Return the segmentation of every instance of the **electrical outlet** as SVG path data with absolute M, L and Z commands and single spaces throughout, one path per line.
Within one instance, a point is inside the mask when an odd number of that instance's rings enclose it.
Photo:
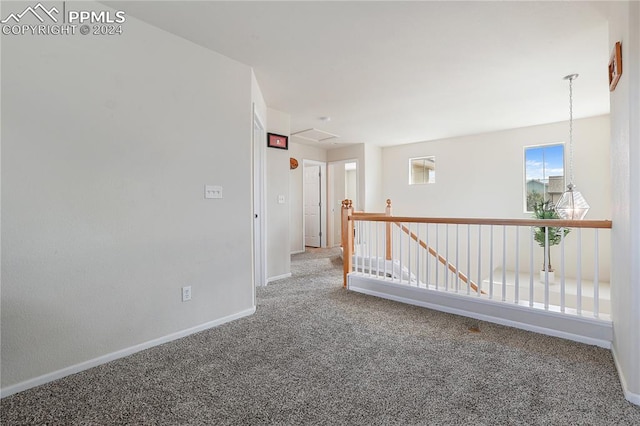
M 182 287 L 182 302 L 185 302 L 191 300 L 191 286 L 184 286 L 186 287 Z
M 223 190 L 222 186 L 210 185 L 205 185 L 205 198 L 208 199 L 219 199 L 223 198 Z

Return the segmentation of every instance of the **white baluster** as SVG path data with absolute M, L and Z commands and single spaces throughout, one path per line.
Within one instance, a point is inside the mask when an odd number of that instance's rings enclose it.
M 438 290 L 439 284 L 438 280 L 439 270 L 439 261 L 438 257 L 436 257 L 435 264 L 435 286 L 436 290 Z M 436 241 L 435 246 L 435 250 L 437 254 L 437 256 L 439 256 L 439 252 L 438 248 L 439 244 L 439 227 L 437 223 L 435 225 L 436 232 L 435 235 Z
M 399 237 L 399 265 L 398 269 L 399 281 L 400 285 L 402 282 L 402 267 L 403 263 L 402 258 L 402 251 L 403 253 L 402 246 L 402 240 L 403 234 L 402 229 L 401 227 L 399 233 L 398 231 Z
M 577 240 L 577 270 L 576 274 L 577 296 L 576 309 L 578 315 L 582 315 L 582 289 L 581 274 L 582 276 L 581 269 L 581 261 L 582 241 L 581 228 L 576 229 L 578 233 Z
M 361 221 L 354 221 L 354 226 L 356 237 L 357 238 L 354 238 L 355 251 L 354 249 L 355 255 L 355 262 L 353 262 L 354 266 L 354 270 L 357 274 L 358 268 L 358 259 L 360 256 L 360 252 L 361 248 L 359 242 L 360 231 L 360 227 Z
M 502 302 L 506 301 L 506 226 L 503 225 L 503 239 L 502 250 L 503 254 L 502 261 Z
M 545 310 L 548 310 L 549 306 L 549 270 L 548 272 L 549 267 L 548 254 L 550 249 L 549 244 L 549 227 L 545 225 L 545 248 L 544 252 L 545 258 L 544 265 L 545 271 L 544 306 Z
M 411 251 L 412 241 L 411 234 L 412 232 L 411 227 L 411 223 L 407 223 L 408 235 L 408 248 L 407 252 L 408 262 L 407 268 L 408 272 L 408 284 L 411 285 L 411 274 L 412 270 L 411 267 L 411 256 L 412 258 Z
M 471 226 L 469 223 L 467 226 L 467 270 L 466 268 L 467 274 L 467 295 L 470 295 L 471 287 L 471 270 L 470 257 L 471 235 L 470 237 L 471 231 Z
M 416 230 L 416 237 L 417 241 L 416 252 L 416 280 L 417 282 L 416 284 L 419 288 L 421 279 L 420 272 L 421 253 L 420 246 L 420 223 L 417 223 Z
M 364 274 L 364 249 L 363 242 L 364 226 L 365 226 L 363 221 L 360 221 L 359 223 L 358 240 L 357 244 L 359 245 L 359 249 L 360 255 L 359 254 L 360 262 L 360 271 L 363 276 Z
M 456 246 L 455 255 L 456 275 L 455 292 L 458 293 L 459 291 L 460 280 L 460 276 L 459 249 L 459 226 L 460 225 L 456 224 L 456 241 L 455 248 Z
M 426 258 L 426 281 L 427 287 L 428 287 L 430 280 L 430 265 L 431 261 L 428 250 L 427 249 Z M 426 227 L 426 232 L 425 241 L 427 245 L 427 247 L 430 247 L 429 236 L 429 225 L 427 222 Z
M 445 266 L 444 270 L 445 276 L 445 291 L 449 291 L 449 264 L 450 266 L 449 259 L 449 224 L 445 224 Z
M 369 274 L 370 278 L 372 275 L 372 233 L 371 229 L 372 227 L 372 223 L 370 220 L 368 223 L 368 240 L 367 244 L 369 256 L 368 254 Z
M 594 237 L 594 249 L 595 253 L 594 257 L 594 287 L 593 302 L 594 306 L 593 311 L 594 317 L 599 318 L 599 249 L 598 230 L 596 227 Z
M 560 306 L 561 312 L 565 313 L 566 299 L 566 280 L 565 273 L 566 275 L 565 266 L 565 233 L 563 227 L 561 234 L 561 264 L 560 275 L 561 279 L 560 300 Z
M 482 225 L 478 225 L 478 268 L 477 291 L 477 296 L 480 297 L 482 293 L 482 277 L 481 272 L 482 254 L 481 239 L 482 229 Z
M 517 304 L 519 301 L 519 243 L 520 227 L 515 228 L 516 233 L 515 252 L 515 281 L 514 298 L 514 302 Z
M 387 255 L 386 250 L 387 240 L 386 240 L 388 236 L 387 237 L 386 228 L 386 222 L 384 222 L 385 230 L 385 237 L 384 242 L 385 242 L 384 246 L 383 265 L 383 274 L 385 281 L 387 278 Z
M 493 292 L 494 288 L 493 277 L 493 225 L 490 225 L 490 247 L 489 270 L 489 298 L 493 300 Z
M 378 242 L 379 244 L 380 238 L 380 228 L 381 222 L 375 222 L 376 226 L 376 277 L 380 279 L 380 248 Z
M 534 239 L 534 230 L 532 226 L 530 229 L 530 248 L 529 252 L 530 254 L 529 259 L 530 266 L 529 301 L 529 306 L 533 308 L 534 294 L 534 275 L 535 273 L 533 263 L 533 251 L 534 247 L 533 243 Z

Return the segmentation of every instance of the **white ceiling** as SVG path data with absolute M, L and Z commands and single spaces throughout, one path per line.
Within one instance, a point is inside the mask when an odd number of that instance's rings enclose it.
M 321 143 L 331 148 L 333 143 L 370 143 L 383 146 L 444 138 L 560 121 L 568 119 L 568 83 L 562 78 L 573 72 L 581 75 L 574 83 L 574 117 L 579 118 L 609 113 L 607 66 L 609 55 L 607 20 L 601 5 L 584 2 L 418 2 L 387 1 L 264 2 L 146 1 L 142 2 L 102 2 L 126 13 L 193 42 L 253 67 L 268 106 L 291 114 L 291 132 L 314 128 L 341 136 Z

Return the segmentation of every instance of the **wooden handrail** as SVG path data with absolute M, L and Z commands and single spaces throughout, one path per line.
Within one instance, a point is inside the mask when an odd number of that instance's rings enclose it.
M 346 278 L 352 267 L 352 257 L 354 250 L 354 221 L 358 220 L 374 222 L 385 222 L 386 239 L 385 256 L 387 260 L 392 260 L 391 245 L 391 227 L 393 223 L 426 250 L 453 273 L 465 282 L 475 291 L 479 289 L 476 283 L 459 270 L 446 259 L 423 241 L 407 227 L 403 223 L 448 224 L 479 225 L 518 226 L 577 228 L 606 229 L 612 229 L 612 222 L 608 220 L 601 220 L 521 219 L 475 218 L 441 218 L 419 217 L 408 217 L 392 216 L 391 207 L 391 200 L 387 199 L 387 205 L 384 213 L 354 212 L 351 200 L 343 200 L 342 224 L 343 234 L 342 244 L 344 251 L 344 284 L 346 288 Z
M 455 224 L 483 225 L 526 226 L 544 227 L 587 228 L 610 229 L 613 223 L 609 220 L 572 220 L 550 219 L 502 219 L 464 218 L 438 218 L 416 217 L 406 217 L 379 215 L 362 215 L 354 213 L 347 218 L 350 220 L 361 220 L 381 222 L 389 222 L 394 223 L 398 222 L 409 223 Z
M 417 235 L 410 231 L 409 228 L 397 222 L 394 222 L 400 229 L 408 235 L 422 247 L 425 249 L 442 264 L 447 266 L 450 271 L 460 277 L 460 279 L 469 285 L 474 291 L 478 292 L 478 286 L 463 273 L 458 271 L 456 266 L 447 261 L 448 260 L 438 253 L 431 247 L 426 244 L 423 240 L 419 239 Z M 483 290 L 480 294 L 486 294 Z

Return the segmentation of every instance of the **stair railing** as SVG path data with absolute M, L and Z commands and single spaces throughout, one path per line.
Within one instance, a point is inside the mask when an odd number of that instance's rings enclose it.
M 350 253 L 347 257 L 347 250 L 344 251 L 344 256 L 345 260 L 343 278 L 343 287 L 347 286 L 347 274 L 352 271 L 353 266 L 352 261 L 355 248 L 355 239 L 351 238 L 349 242 L 347 236 L 355 236 L 355 231 L 353 224 L 349 225 L 349 222 L 353 222 L 353 215 L 356 215 L 357 219 L 378 217 L 383 216 L 387 218 L 392 217 L 392 203 L 391 199 L 386 199 L 385 213 L 375 213 L 360 211 L 354 211 L 352 200 L 346 199 L 342 201 L 342 245 L 343 249 L 348 245 L 350 248 Z M 453 264 L 422 240 L 405 226 L 398 222 L 387 221 L 385 225 L 385 258 L 388 262 L 392 260 L 392 225 L 395 225 L 408 235 L 432 256 L 438 260 L 441 264 L 446 265 L 448 269 L 459 277 L 462 281 L 470 286 L 474 291 L 478 291 L 478 286 L 465 274 L 459 271 L 456 265 Z M 348 265 L 346 259 L 349 258 Z
M 344 267 L 343 280 L 343 287 L 346 287 L 347 281 L 347 274 L 352 271 L 353 265 L 352 260 L 355 249 L 355 231 L 353 222 L 350 218 L 354 213 L 361 217 L 376 217 L 381 216 L 390 217 L 392 212 L 390 199 L 386 199 L 386 205 L 385 212 L 381 213 L 373 212 L 355 211 L 352 200 L 346 199 L 342 201 L 341 230 L 341 246 L 343 249 Z M 385 238 L 386 245 L 385 252 L 385 256 L 388 261 L 392 259 L 391 233 L 392 233 L 391 223 L 386 223 Z
M 610 315 L 609 288 L 608 239 L 600 240 L 598 231 L 611 229 L 612 224 L 609 220 L 510 219 L 397 217 L 391 214 L 391 201 L 387 200 L 386 212 L 378 214 L 354 212 L 352 202 L 346 199 L 343 203 L 343 232 L 344 264 L 343 285 L 347 286 L 349 273 L 355 272 L 357 276 L 386 281 L 394 284 L 461 294 L 561 313 L 607 319 Z M 561 240 L 553 250 L 558 274 L 549 268 L 548 254 L 551 248 L 547 235 L 560 229 Z M 541 228 L 546 241 L 540 242 L 534 236 Z M 467 291 L 460 291 L 460 282 L 466 283 Z M 354 234 L 358 234 L 358 245 L 354 244 Z M 459 269 L 465 264 L 465 272 Z

